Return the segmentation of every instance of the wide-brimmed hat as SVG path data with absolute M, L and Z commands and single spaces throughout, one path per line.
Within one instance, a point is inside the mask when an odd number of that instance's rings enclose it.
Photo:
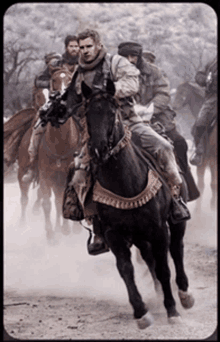
M 139 56 L 142 54 L 142 47 L 139 43 L 133 42 L 124 42 L 120 44 L 119 43 L 118 50 L 118 54 L 122 56 L 127 57 L 128 55 L 132 55 Z

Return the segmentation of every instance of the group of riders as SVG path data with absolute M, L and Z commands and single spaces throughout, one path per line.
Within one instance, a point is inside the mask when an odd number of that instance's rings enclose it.
M 141 148 L 145 149 L 154 159 L 161 170 L 173 197 L 179 198 L 182 181 L 181 173 L 183 175 L 188 187 L 188 202 L 199 198 L 199 193 L 190 170 L 187 157 L 187 143 L 176 127 L 175 118 L 176 114 L 170 104 L 170 87 L 167 75 L 154 64 L 156 57 L 151 51 L 143 51 L 141 44 L 134 42 L 122 42 L 118 47 L 118 53 L 114 55 L 109 54 L 101 41 L 99 33 L 94 30 L 87 29 L 76 36 L 67 36 L 65 40 L 65 53 L 61 55 L 55 52 L 45 55 L 46 69 L 35 78 L 35 88 L 50 88 L 50 80 L 54 72 L 62 67 L 72 73 L 72 79 L 62 95 L 62 117 L 58 118 L 57 125 L 62 125 L 71 117 L 79 122 L 81 127 L 81 139 L 82 145 L 80 154 L 72 161 L 75 169 L 71 182 L 73 194 L 71 208 L 64 203 L 64 217 L 79 220 L 79 202 L 83 208 L 82 189 L 86 188 L 90 170 L 90 158 L 88 148 L 88 134 L 85 116 L 85 104 L 80 85 L 84 81 L 91 89 L 104 89 L 108 78 L 113 81 L 116 89 L 115 95 L 120 105 L 123 122 L 129 127 L 130 131 L 139 134 Z M 217 117 L 217 59 L 215 59 L 202 71 L 198 72 L 195 79 L 198 84 L 206 89 L 206 97 L 192 131 L 196 149 L 190 161 L 194 166 L 202 164 L 204 149 L 204 133 Z M 22 180 L 27 183 L 32 182 L 35 176 L 39 145 L 47 126 L 41 124 L 42 113 L 48 109 L 43 105 L 36 114 L 36 123 L 32 130 L 28 151 L 29 155 L 29 167 Z M 91 255 L 93 249 L 97 255 L 100 248 L 103 252 L 103 238 L 100 232 L 94 231 L 95 237 L 91 249 Z M 177 215 L 182 219 L 187 216 L 181 206 Z

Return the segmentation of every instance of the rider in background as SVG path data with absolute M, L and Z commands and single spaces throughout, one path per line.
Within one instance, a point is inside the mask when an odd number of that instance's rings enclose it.
M 203 164 L 203 159 L 205 151 L 205 142 L 206 134 L 208 134 L 209 129 L 213 126 L 217 118 L 217 76 L 218 72 L 217 67 L 217 56 L 215 59 L 208 63 L 202 71 L 198 71 L 195 77 L 195 81 L 202 87 L 205 87 L 205 97 L 204 102 L 201 108 L 192 130 L 192 134 L 194 138 L 195 150 L 189 162 L 193 165 L 199 166 Z
M 72 73 L 74 72 L 78 63 L 79 51 L 79 47 L 77 39 L 77 36 L 69 35 L 65 38 L 64 44 L 65 42 L 65 52 L 62 56 L 62 67 L 66 68 Z
M 35 78 L 35 88 L 45 88 L 50 90 L 50 80 L 53 73 L 59 69 L 64 68 L 68 70 L 69 72 L 74 73 L 75 70 L 78 63 L 79 47 L 76 36 L 68 35 L 65 39 L 65 53 L 61 56 L 60 54 L 54 53 L 47 54 L 45 57 L 46 67 L 42 73 Z M 42 125 L 36 125 L 33 129 L 28 150 L 29 156 L 29 166 L 27 171 L 24 175 L 22 179 L 23 182 L 28 183 L 34 180 L 36 172 L 36 168 L 38 156 L 38 151 L 41 140 L 46 130 L 46 126 L 42 127 Z M 39 117 L 39 111 L 38 111 L 34 120 L 37 122 Z
M 135 42 L 123 42 L 118 47 L 118 53 L 123 56 L 124 56 L 140 70 L 140 87 L 138 92 L 135 96 L 136 103 L 142 106 L 135 105 L 134 109 L 146 124 L 150 123 L 155 130 L 159 133 L 164 133 L 173 142 L 175 154 L 182 172 L 183 172 L 188 186 L 188 201 L 196 200 L 199 196 L 199 192 L 196 186 L 188 164 L 187 153 L 188 147 L 185 138 L 178 132 L 175 121 L 176 114 L 170 106 L 170 85 L 166 74 L 154 64 L 156 57 L 152 52 L 148 51 L 142 53 L 142 46 Z M 147 109 L 153 104 L 153 113 Z
M 73 36 L 69 35 L 65 38 L 64 45 L 65 43 L 65 51 L 63 55 L 62 56 L 59 54 L 55 52 L 51 52 L 51 53 L 45 55 L 45 59 L 46 67 L 35 79 L 35 84 L 36 88 L 45 88 L 50 89 L 50 79 L 53 73 L 60 68 L 67 68 L 72 74 L 75 70 L 76 66 L 78 62 L 79 46 L 78 47 L 77 37 L 72 35 Z

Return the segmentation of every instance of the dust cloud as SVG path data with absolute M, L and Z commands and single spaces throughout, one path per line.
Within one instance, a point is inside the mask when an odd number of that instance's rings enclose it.
M 50 246 L 47 242 L 44 226 L 45 225 L 43 212 L 37 217 L 32 214 L 32 207 L 37 197 L 36 190 L 30 189 L 29 196 L 29 201 L 27 211 L 27 224 L 22 227 L 19 226 L 20 212 L 20 192 L 18 183 L 5 184 L 4 189 L 4 289 L 27 293 L 36 293 L 44 295 L 49 295 L 70 296 L 74 295 L 81 296 L 92 296 L 102 298 L 111 298 L 118 301 L 127 302 L 127 295 L 125 286 L 121 279 L 115 266 L 115 258 L 111 252 L 96 256 L 88 256 L 86 244 L 89 236 L 88 231 L 76 222 L 69 221 L 72 230 L 70 235 L 66 236 L 61 233 L 57 236 L 59 240 L 57 245 Z M 55 208 L 52 196 L 52 211 L 51 213 L 52 223 L 55 224 Z M 149 279 L 150 286 L 153 288 L 152 281 Z M 146 271 L 145 268 L 142 273 Z
M 128 303 L 127 292 L 115 266 L 115 258 L 110 252 L 97 256 L 89 256 L 86 247 L 88 232 L 79 223 L 70 221 L 69 222 L 72 229 L 71 234 L 67 236 L 60 234 L 58 244 L 53 246 L 48 245 L 44 227 L 44 216 L 42 211 L 37 217 L 32 214 L 32 207 L 37 196 L 36 189 L 29 189 L 29 202 L 27 210 L 27 225 L 19 227 L 20 211 L 20 192 L 18 182 L 4 184 L 4 290 L 14 290 L 18 292 L 33 293 L 40 295 L 69 296 L 76 295 L 80 297 L 88 296 L 98 298 L 112 299 L 122 303 Z M 195 212 L 195 202 L 189 203 L 192 218 L 188 224 L 188 228 L 185 237 L 185 244 L 191 242 L 214 248 L 216 248 L 217 241 L 216 230 L 216 224 L 217 212 L 209 210 L 209 204 L 211 193 L 209 187 L 210 175 L 207 171 L 206 180 L 207 186 L 201 203 L 202 209 L 198 216 Z M 135 274 L 139 289 L 143 296 L 150 298 L 154 290 L 153 283 L 146 266 L 138 264 L 136 260 L 136 250 L 132 246 L 132 257 L 134 262 Z M 52 196 L 52 222 L 55 223 L 55 208 Z

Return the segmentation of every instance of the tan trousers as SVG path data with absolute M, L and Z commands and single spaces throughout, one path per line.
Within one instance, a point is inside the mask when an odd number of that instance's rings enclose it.
M 31 163 L 36 159 L 38 155 L 38 151 L 41 140 L 46 130 L 46 126 L 42 127 L 43 126 L 39 125 L 40 120 L 38 117 L 38 119 L 34 127 L 33 127 L 29 145 L 28 150 L 30 164 Z

